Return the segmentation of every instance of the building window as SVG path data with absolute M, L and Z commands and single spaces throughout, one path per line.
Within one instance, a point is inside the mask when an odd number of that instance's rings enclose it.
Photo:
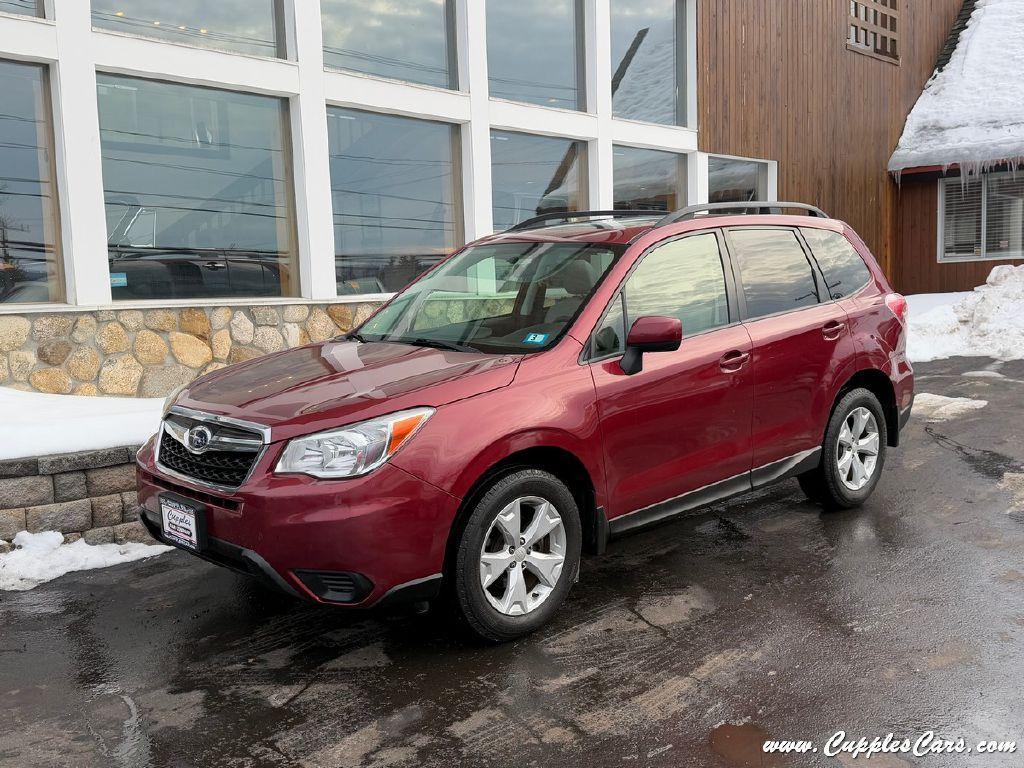
M 0 12 L 22 15 L 34 16 L 41 18 L 45 16 L 44 9 L 42 0 L 0 0 Z
M 583 209 L 583 172 L 585 151 L 583 143 L 569 139 L 545 137 L 512 132 L 491 131 L 493 224 L 495 231 L 501 231 L 529 218 L 544 213 L 576 211 Z
M 669 152 L 614 145 L 613 153 L 614 208 L 619 209 L 632 209 L 670 211 L 683 207 L 684 169 L 685 156 Z
M 325 66 L 416 83 L 446 88 L 457 88 L 452 0 L 405 0 L 399 3 L 382 3 L 375 0 L 321 0 Z
M 968 180 L 961 178 L 940 179 L 940 229 L 942 242 L 938 261 L 1024 259 L 1024 178 L 1012 172 L 994 172 Z
M 342 295 L 398 291 L 427 268 L 451 252 L 461 241 L 461 214 L 457 190 L 458 130 L 454 125 L 331 107 L 328 111 L 328 125 L 338 293 Z
M 769 166 L 767 162 L 723 157 L 709 157 L 708 199 L 710 203 L 768 200 L 768 174 Z
M 849 0 L 849 12 L 847 48 L 868 55 L 893 63 L 899 63 L 898 25 L 898 0 Z
M 0 61 L 0 75 L 4 103 L 0 113 L 0 302 L 42 302 L 59 301 L 63 298 L 58 241 L 58 209 L 54 171 L 47 71 L 43 66 Z
M 583 47 L 580 37 L 582 29 L 582 0 L 519 0 L 515 2 L 492 0 L 486 4 L 487 26 L 487 54 L 490 97 L 574 110 L 584 110 L 581 62 Z
M 680 96 L 685 82 L 685 46 L 677 41 L 685 41 L 684 0 L 611 0 L 611 50 L 613 114 L 617 117 L 648 122 L 675 125 L 685 124 L 684 101 Z
M 101 74 L 97 76 L 103 175 L 112 294 L 115 300 L 275 296 L 295 296 L 298 288 L 286 101 L 277 98 Z
M 240 53 L 271 57 L 283 56 L 281 28 L 281 9 L 279 0 L 221 0 L 215 3 L 198 0 L 92 0 L 92 22 L 94 27 L 196 46 Z

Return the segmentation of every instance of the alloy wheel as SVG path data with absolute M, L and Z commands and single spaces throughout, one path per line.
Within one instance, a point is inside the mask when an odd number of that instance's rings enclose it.
M 852 410 L 844 421 L 838 437 L 836 452 L 836 460 L 839 477 L 847 489 L 855 491 L 860 490 L 868 484 L 875 473 L 879 450 L 879 435 L 878 426 L 874 415 L 868 408 L 861 406 Z
M 566 555 L 566 532 L 559 511 L 548 501 L 540 497 L 529 496 L 516 499 L 502 509 L 490 525 L 481 548 L 480 561 L 480 581 L 484 594 L 491 606 L 504 615 L 517 616 L 528 614 L 544 603 L 559 582 Z

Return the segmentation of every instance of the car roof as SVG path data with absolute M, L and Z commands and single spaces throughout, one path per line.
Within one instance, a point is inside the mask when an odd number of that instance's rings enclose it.
M 565 242 L 613 245 L 629 245 L 643 235 L 653 230 L 665 214 L 653 214 L 649 216 L 633 216 L 621 219 L 611 217 L 566 223 L 533 226 L 527 229 L 512 229 L 482 238 L 478 243 L 527 242 Z M 842 232 L 846 226 L 840 220 L 816 216 L 777 214 L 711 214 L 682 220 L 671 225 L 671 234 L 712 228 L 744 226 L 795 226 L 821 228 Z

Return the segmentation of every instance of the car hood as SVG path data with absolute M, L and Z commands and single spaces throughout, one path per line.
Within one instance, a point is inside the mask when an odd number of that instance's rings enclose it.
M 180 406 L 250 421 L 271 427 L 271 438 L 275 441 L 310 433 L 417 406 L 438 406 L 510 385 L 521 357 L 450 351 L 392 343 L 332 341 L 300 347 L 235 365 L 202 377 L 188 387 L 175 402 Z

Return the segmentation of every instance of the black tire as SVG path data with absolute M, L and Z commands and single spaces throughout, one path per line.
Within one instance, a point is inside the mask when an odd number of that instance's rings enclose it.
M 843 395 L 833 410 L 824 438 L 819 466 L 799 476 L 800 486 L 809 499 L 823 505 L 826 510 L 837 510 L 850 509 L 861 505 L 870 497 L 878 482 L 884 467 L 887 444 L 887 426 L 882 408 L 876 396 L 869 389 L 857 388 Z M 842 479 L 837 459 L 839 450 L 839 436 L 845 422 L 855 410 L 862 407 L 867 409 L 874 418 L 878 435 L 878 451 L 875 465 L 870 478 L 864 486 L 856 490 L 847 486 Z
M 475 504 L 460 534 L 456 549 L 453 597 L 454 608 L 468 629 L 477 637 L 492 643 L 505 642 L 533 632 L 552 618 L 567 597 L 578 572 L 582 542 L 582 534 L 579 510 L 571 492 L 557 477 L 538 469 L 522 469 L 500 477 L 492 482 Z M 492 606 L 485 595 L 480 576 L 480 554 L 490 527 L 502 510 L 516 499 L 529 496 L 542 498 L 553 505 L 561 518 L 565 534 L 565 559 L 554 586 L 544 602 L 528 613 L 514 616 L 505 615 Z

